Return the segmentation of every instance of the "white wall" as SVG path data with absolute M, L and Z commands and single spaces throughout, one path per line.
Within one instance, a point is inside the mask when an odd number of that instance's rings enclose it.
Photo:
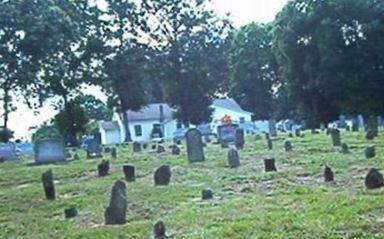
M 170 121 L 164 124 L 164 138 L 167 139 L 173 139 L 173 134 L 177 129 L 177 121 L 175 120 L 171 120 L 173 121 Z
M 105 131 L 105 142 L 102 142 L 102 144 L 118 144 L 122 143 L 120 131 L 119 130 L 115 130 L 113 131 Z
M 243 112 L 233 111 L 225 108 L 214 106 L 214 110 L 212 114 L 212 120 L 214 124 L 216 120 L 220 120 L 222 118 L 226 115 L 227 115 L 231 116 L 232 120 L 236 123 L 238 123 L 239 122 L 241 117 L 243 117 L 247 123 L 252 121 L 252 114 L 247 112 Z

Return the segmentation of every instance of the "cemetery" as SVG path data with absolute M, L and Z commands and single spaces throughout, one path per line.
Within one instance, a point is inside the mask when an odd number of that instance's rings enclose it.
M 57 234 L 64 238 L 149 238 L 164 234 L 169 238 L 377 238 L 384 237 L 383 226 L 383 190 L 384 155 L 383 134 L 372 140 L 366 140 L 364 132 L 353 132 L 339 129 L 340 140 L 349 146 L 349 154 L 342 153 L 342 147 L 334 146 L 334 136 L 327 135 L 325 131 L 315 134 L 304 131 L 306 137 L 289 137 L 288 133 L 277 133 L 272 151 L 268 149 L 265 139 L 256 141 L 253 135 L 245 136 L 243 149 L 236 150 L 235 142 L 229 143 L 229 148 L 222 148 L 220 144 L 209 143 L 203 148 L 198 131 L 190 130 L 189 137 L 179 145 L 179 154 L 173 154 L 173 142 L 165 141 L 165 152 L 159 155 L 156 149 L 143 149 L 137 152 L 135 143 L 117 147 L 118 154 L 103 153 L 101 157 L 87 158 L 87 150 L 77 150 L 80 160 L 68 159 L 64 161 L 59 157 L 51 164 L 32 164 L 35 160 L 32 153 L 23 155 L 20 160 L 10 160 L 1 164 L 0 185 L 0 198 L 1 238 L 57 238 Z M 375 146 L 375 156 L 366 157 L 366 149 Z M 37 150 L 55 159 L 57 154 Z

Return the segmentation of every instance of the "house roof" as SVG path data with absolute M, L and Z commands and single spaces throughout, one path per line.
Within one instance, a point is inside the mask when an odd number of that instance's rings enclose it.
M 114 121 L 103 121 L 102 123 L 101 121 L 101 126 L 105 131 L 109 131 L 120 130 L 120 128 L 118 124 L 118 122 Z
M 213 106 L 219 107 L 235 111 L 245 113 L 251 114 L 250 112 L 244 111 L 241 107 L 234 99 L 230 98 L 231 99 L 217 99 L 213 101 Z
M 173 115 L 174 109 L 171 108 L 168 104 L 162 103 L 157 103 L 155 104 L 150 104 L 147 106 L 136 112 L 134 111 L 128 111 L 127 113 L 129 122 L 130 121 L 153 120 L 160 120 L 161 116 L 161 111 L 160 109 L 162 106 L 163 110 L 163 119 L 164 121 L 171 120 L 173 119 Z

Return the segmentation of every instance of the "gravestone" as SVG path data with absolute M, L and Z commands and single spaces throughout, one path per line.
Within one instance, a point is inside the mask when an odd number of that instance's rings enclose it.
M 173 155 L 180 155 L 181 151 L 179 147 L 175 144 L 173 145 L 172 146 L 172 150 L 171 148 L 172 154 Z
M 225 141 L 221 141 L 221 143 L 220 144 L 222 149 L 229 148 L 229 142 Z
M 240 166 L 239 154 L 238 154 L 237 150 L 233 149 L 230 149 L 228 152 L 227 159 L 228 157 L 228 164 L 230 168 L 235 168 Z
M 105 212 L 105 223 L 108 225 L 120 225 L 125 223 L 126 221 L 127 199 L 126 190 L 126 186 L 124 182 L 119 180 L 118 179 L 113 186 L 111 194 L 110 203 Z
M 76 160 L 80 160 L 80 156 L 76 153 L 75 152 L 73 159 Z
M 343 154 L 348 154 L 349 152 L 349 148 L 347 144 L 346 143 L 342 143 L 341 150 Z
M 364 151 L 365 155 L 365 156 L 367 159 L 374 158 L 376 156 L 375 147 L 374 145 L 369 145 L 371 146 L 366 147 Z
M 266 172 L 270 172 L 277 171 L 275 164 L 275 159 L 273 158 L 269 159 L 264 159 L 265 171 Z
M 237 128 L 235 134 L 236 134 L 235 137 L 235 145 L 238 150 L 242 150 L 244 147 L 245 141 L 244 134 L 244 130 L 239 128 Z
M 202 144 L 202 137 L 200 131 L 196 129 L 189 129 L 186 135 L 187 147 L 187 151 L 189 162 L 192 163 L 197 162 L 201 162 L 205 160 L 204 151 Z
M 154 226 L 154 239 L 167 239 L 166 233 L 166 229 L 165 225 L 163 221 L 158 221 Z
M 301 130 L 299 129 L 295 129 L 295 136 L 297 137 L 301 137 L 302 135 L 301 134 Z
M 272 138 L 276 138 L 277 136 L 276 121 L 272 119 L 268 121 L 269 133 Z
M 157 144 L 152 144 L 151 147 L 152 150 L 156 150 L 157 148 Z
M 291 132 L 289 132 L 288 135 L 289 138 L 293 138 L 293 133 Z
M 52 170 L 48 170 L 42 174 L 42 181 L 45 194 L 46 198 L 46 199 L 51 200 L 55 200 L 56 196 L 55 194 L 55 190 L 53 176 Z
M 125 180 L 128 182 L 132 182 L 135 181 L 135 167 L 131 165 L 124 165 L 123 167 L 123 171 L 125 176 Z
M 352 128 L 351 126 L 352 132 L 358 132 L 359 131 L 359 127 L 358 120 L 356 119 L 352 119 Z
M 141 151 L 141 144 L 139 142 L 135 141 L 135 143 L 134 141 L 132 145 L 133 147 L 133 152 L 136 153 L 137 153 Z
M 368 173 L 365 179 L 365 185 L 367 188 L 368 189 L 374 189 L 382 187 L 384 182 L 383 177 L 383 176 L 377 169 L 373 168 L 368 172 Z
M 330 167 L 326 166 L 324 172 L 324 180 L 325 182 L 329 182 L 334 181 L 334 175 L 332 169 Z
M 255 135 L 255 140 L 257 141 L 262 140 L 262 136 L 258 134 Z
M 205 143 L 207 144 L 211 143 L 211 140 L 209 135 L 205 135 L 204 138 Z
M 238 125 L 234 124 L 225 124 L 218 126 L 218 139 L 219 143 L 222 143 L 224 141 L 228 143 L 237 141 L 236 140 L 236 130 L 238 129 Z
M 372 135 L 372 138 L 374 138 L 378 136 L 378 124 L 377 117 L 371 116 L 366 120 L 366 129 L 367 135 Z
M 117 150 L 115 147 L 111 149 L 111 157 L 114 159 L 118 158 L 117 157 Z
M 166 151 L 164 146 L 159 144 L 157 147 L 157 152 L 156 150 L 157 154 L 165 153 L 164 152 Z
M 273 150 L 273 143 L 272 139 L 268 139 L 267 141 L 267 145 L 269 150 Z
M 270 139 L 270 134 L 266 132 L 265 135 L 265 139 L 268 140 Z
M 331 132 L 332 143 L 334 147 L 340 147 L 341 145 L 341 139 L 340 130 L 335 128 L 333 129 L 331 129 L 330 134 Z
M 288 152 L 292 151 L 293 147 L 291 141 L 287 141 L 289 140 L 285 141 L 284 146 L 286 152 Z
M 155 185 L 167 185 L 170 183 L 171 175 L 171 170 L 169 166 L 168 165 L 164 165 L 160 167 L 155 171 L 154 177 Z
M 204 189 L 203 191 L 202 189 L 202 200 L 208 200 L 213 198 L 213 194 L 212 190 L 208 189 Z
M 368 140 L 373 140 L 375 137 L 375 132 L 373 130 L 369 129 L 368 129 L 366 133 L 365 138 Z
M 111 148 L 109 147 L 105 147 L 104 150 L 105 153 L 110 153 L 111 152 Z
M 62 162 L 66 161 L 66 151 L 64 146 L 64 142 L 60 139 L 44 139 L 46 140 L 41 140 L 37 142 L 36 142 L 34 150 L 35 152 L 35 162 L 39 164 L 49 163 Z
M 17 145 L 8 143 L 9 144 L 0 144 L 0 157 L 2 160 L 3 161 L 10 161 L 19 160 L 19 158 L 16 152 L 16 146 Z
M 109 161 L 105 161 L 103 160 L 98 166 L 98 173 L 99 177 L 103 177 L 108 175 L 110 167 L 109 165 Z
M 102 150 L 103 150 L 101 145 L 97 139 L 91 139 L 87 145 L 86 152 L 87 150 L 87 158 L 98 158 L 102 157 Z
M 64 210 L 65 218 L 68 219 L 76 217 L 78 215 L 78 211 L 77 211 L 76 207 L 72 206 Z
M 148 143 L 143 143 L 142 146 L 142 147 L 145 151 L 148 147 Z

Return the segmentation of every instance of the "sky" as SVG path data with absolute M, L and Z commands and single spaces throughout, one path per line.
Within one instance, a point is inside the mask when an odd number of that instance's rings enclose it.
M 218 14 L 223 16 L 227 13 L 229 13 L 235 27 L 239 27 L 252 22 L 259 22 L 264 23 L 273 21 L 275 16 L 282 8 L 288 0 L 212 0 L 213 7 L 217 12 Z M 17 111 L 10 114 L 9 128 L 15 132 L 15 139 L 22 138 L 26 139 L 30 138 L 30 127 L 35 127 L 52 118 L 56 113 L 52 106 L 48 103 L 39 110 L 40 114 L 35 115 L 33 110 L 31 110 L 25 105 L 19 103 Z M 102 95 L 98 89 L 94 87 L 86 89 L 87 93 L 97 95 Z

